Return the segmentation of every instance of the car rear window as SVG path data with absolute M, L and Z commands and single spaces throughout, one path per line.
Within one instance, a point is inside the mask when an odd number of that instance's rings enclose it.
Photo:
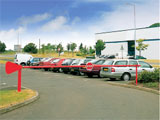
M 114 62 L 110 60 L 106 60 L 103 64 L 104 65 L 112 65 L 113 63 Z
M 145 62 L 141 61 L 139 61 L 139 63 L 141 66 L 139 67 L 146 68 L 150 68 L 153 67 L 149 64 Z
M 115 65 L 127 65 L 128 61 L 117 61 L 116 60 Z
M 129 61 L 129 65 L 138 65 L 137 61 Z

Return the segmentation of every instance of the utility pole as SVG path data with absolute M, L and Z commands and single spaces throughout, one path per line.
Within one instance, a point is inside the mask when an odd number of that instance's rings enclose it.
M 40 41 L 41 42 L 39 38 L 39 55 L 40 53 L 40 43 L 41 45 Z
M 134 18 L 134 42 L 135 46 L 134 44 L 135 48 L 135 52 L 134 57 L 136 60 L 136 7 L 135 3 L 127 3 L 127 5 L 129 5 L 133 6 L 134 12 L 133 10 Z

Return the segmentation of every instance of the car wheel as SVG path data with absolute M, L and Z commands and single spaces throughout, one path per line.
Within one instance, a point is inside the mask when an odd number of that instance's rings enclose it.
M 24 63 L 19 64 L 22 66 L 23 66 L 27 65 Z
M 130 74 L 126 73 L 125 72 L 122 76 L 122 80 L 127 81 L 129 81 L 131 77 Z
M 91 78 L 94 76 L 91 74 L 87 74 L 88 77 Z
M 115 81 L 117 79 L 115 78 L 110 78 L 111 81 Z
M 80 72 L 78 72 L 79 77 L 80 76 L 84 76 L 84 73 Z

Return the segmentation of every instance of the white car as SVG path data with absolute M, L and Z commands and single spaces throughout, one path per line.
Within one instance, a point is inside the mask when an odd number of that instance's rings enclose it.
M 116 78 L 121 79 L 127 81 L 131 79 L 131 78 L 135 78 L 136 76 L 136 67 L 102 67 L 100 72 L 100 76 L 110 78 L 112 80 L 116 80 Z M 113 63 L 111 64 L 113 65 L 140 65 L 137 70 L 138 70 L 138 74 L 139 73 L 145 70 L 148 71 L 154 71 L 154 68 L 149 64 L 143 61 L 128 59 L 116 59 L 114 60 L 108 60 Z
M 24 66 L 27 65 L 27 61 L 33 58 L 33 56 L 29 54 L 17 53 L 19 54 L 15 54 L 14 61 L 14 63 Z

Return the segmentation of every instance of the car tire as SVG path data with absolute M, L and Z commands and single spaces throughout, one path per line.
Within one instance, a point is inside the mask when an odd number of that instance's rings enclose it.
M 26 66 L 26 64 L 24 63 L 19 64 L 22 66 Z
M 111 81 L 115 81 L 117 79 L 115 78 L 110 78 Z
M 84 76 L 84 73 L 80 72 L 78 72 L 79 77 L 80 76 Z
M 94 76 L 91 74 L 87 74 L 88 77 L 91 78 Z
M 129 73 L 124 73 L 121 78 L 121 79 L 125 81 L 129 81 L 131 77 Z

